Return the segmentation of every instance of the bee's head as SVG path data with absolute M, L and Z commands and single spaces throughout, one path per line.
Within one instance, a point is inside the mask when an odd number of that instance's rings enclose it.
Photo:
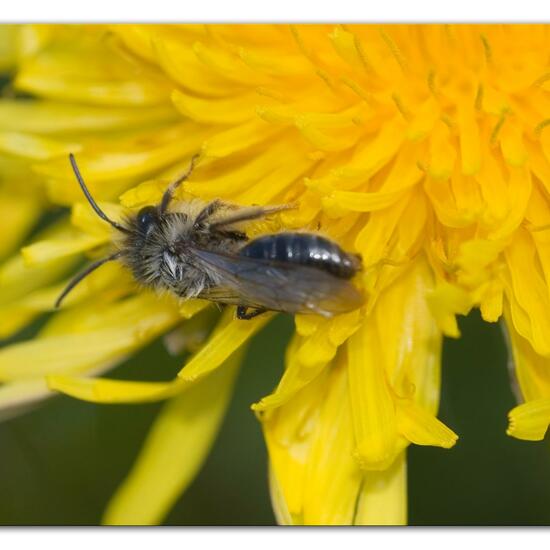
M 135 227 L 140 236 L 146 237 L 157 228 L 160 222 L 160 214 L 158 208 L 155 206 L 147 206 L 140 209 L 137 214 L 135 220 Z
M 77 180 L 87 200 L 98 216 L 126 236 L 122 248 L 107 257 L 93 263 L 72 279 L 56 301 L 55 307 L 59 307 L 66 295 L 82 280 L 106 262 L 119 259 L 127 259 L 132 254 L 127 251 L 138 250 L 142 251 L 142 247 L 150 235 L 155 234 L 155 230 L 159 227 L 176 189 L 189 177 L 200 155 L 195 155 L 192 159 L 188 170 L 168 187 L 158 206 L 147 206 L 140 209 L 135 217 L 128 218 L 125 223 L 120 223 L 109 218 L 97 204 L 91 195 L 83 179 L 73 154 L 69 154 L 69 159 Z

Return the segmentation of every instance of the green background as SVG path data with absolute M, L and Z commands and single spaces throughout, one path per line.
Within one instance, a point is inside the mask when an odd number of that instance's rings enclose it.
M 547 442 L 522 442 L 506 436 L 507 412 L 515 403 L 508 378 L 506 350 L 499 325 L 483 323 L 476 312 L 460 321 L 463 337 L 459 340 L 445 340 L 443 357 L 443 378 L 440 417 L 461 436 L 453 450 L 411 446 L 409 452 L 409 522 L 418 525 L 550 525 L 550 454 Z M 30 524 L 51 525 L 98 524 L 106 502 L 130 467 L 159 408 L 159 404 L 102 406 L 82 402 L 59 396 L 27 414 L 0 424 L 0 524 Z M 280 316 L 254 339 L 238 381 L 230 409 L 213 450 L 200 474 L 166 519 L 170 525 L 270 525 L 274 523 L 266 482 L 266 452 L 259 424 L 249 409 L 249 404 L 271 391 L 281 374 L 284 348 L 293 328 L 291 317 Z M 181 360 L 168 355 L 161 342 L 157 341 L 111 374 L 120 378 L 137 379 L 169 379 L 179 367 Z

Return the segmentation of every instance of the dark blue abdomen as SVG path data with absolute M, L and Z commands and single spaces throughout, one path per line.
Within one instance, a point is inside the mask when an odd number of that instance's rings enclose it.
M 288 263 L 318 268 L 328 272 L 338 277 L 347 279 L 352 277 L 360 267 L 360 260 L 358 256 L 345 252 L 340 246 L 326 238 L 316 234 L 284 232 L 260 237 L 251 241 L 239 250 L 239 254 L 249 258 L 260 259 L 283 263 Z

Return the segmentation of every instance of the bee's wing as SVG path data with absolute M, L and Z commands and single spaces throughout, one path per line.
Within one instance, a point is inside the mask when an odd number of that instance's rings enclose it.
M 292 313 L 317 313 L 328 317 L 355 309 L 363 303 L 363 298 L 356 288 L 348 281 L 334 276 L 316 268 L 223 254 L 194 248 L 192 253 L 203 266 L 216 274 L 220 280 L 219 286 L 206 291 L 201 297 L 221 302 Z

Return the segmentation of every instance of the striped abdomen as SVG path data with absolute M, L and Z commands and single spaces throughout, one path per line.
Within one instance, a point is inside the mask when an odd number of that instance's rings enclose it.
M 284 232 L 260 237 L 251 241 L 239 250 L 239 254 L 248 258 L 268 260 L 276 262 L 293 264 L 321 269 L 340 278 L 349 279 L 361 268 L 360 256 L 347 253 L 340 246 L 326 238 L 316 234 Z

